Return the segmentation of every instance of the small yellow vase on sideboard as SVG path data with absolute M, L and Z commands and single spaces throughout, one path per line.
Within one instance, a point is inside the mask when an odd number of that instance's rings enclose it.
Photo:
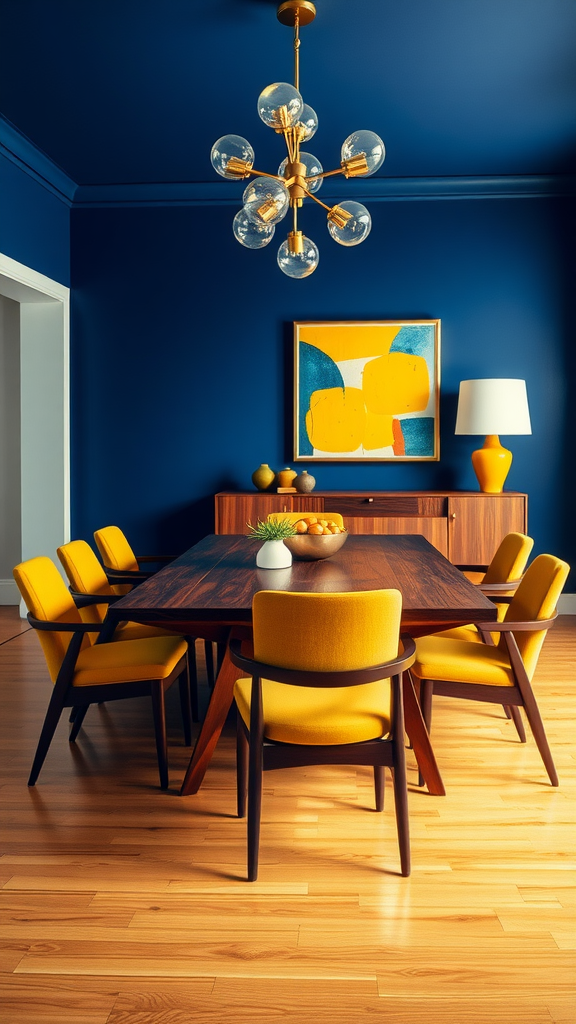
M 259 491 L 265 491 L 271 486 L 276 476 L 275 472 L 270 467 L 268 464 L 261 464 L 255 472 L 253 473 L 251 478 L 254 485 Z

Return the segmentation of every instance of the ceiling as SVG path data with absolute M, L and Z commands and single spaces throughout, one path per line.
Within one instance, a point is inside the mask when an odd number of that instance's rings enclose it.
M 256 167 L 274 172 L 284 155 L 281 142 L 258 118 L 255 105 L 259 92 L 273 81 L 292 81 L 292 32 L 276 20 L 276 2 L 253 0 L 2 0 L 0 11 L 0 112 L 79 184 L 102 184 L 211 181 L 215 176 L 209 161 L 210 146 L 221 134 L 245 135 L 256 149 Z M 378 176 L 405 177 L 556 174 L 572 173 L 576 160 L 576 1 L 568 0 L 317 0 L 317 20 L 302 31 L 301 93 L 319 116 L 319 131 L 308 147 L 328 169 L 339 165 L 341 141 L 353 130 L 370 127 L 384 138 L 388 156 Z

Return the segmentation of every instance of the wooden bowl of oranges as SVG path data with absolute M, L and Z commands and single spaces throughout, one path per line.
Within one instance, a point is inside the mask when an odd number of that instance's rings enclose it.
M 328 558 L 337 552 L 344 544 L 348 535 L 347 531 L 338 525 L 328 516 L 304 516 L 294 523 L 295 535 L 284 539 L 284 543 L 289 549 L 296 560 L 318 560 Z

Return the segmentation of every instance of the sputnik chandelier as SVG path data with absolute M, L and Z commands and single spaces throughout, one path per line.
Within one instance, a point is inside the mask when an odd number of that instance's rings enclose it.
M 274 235 L 276 226 L 292 208 L 293 227 L 278 251 L 277 261 L 281 270 L 291 278 L 307 278 L 316 268 L 319 261 L 318 246 L 298 229 L 298 211 L 307 197 L 327 210 L 327 228 L 333 239 L 344 246 L 354 246 L 365 240 L 371 230 L 371 217 L 365 206 L 355 201 L 345 201 L 330 208 L 316 197 L 325 177 L 342 174 L 346 177 L 367 177 L 380 169 L 385 157 L 384 143 L 376 133 L 365 130 L 353 132 L 342 144 L 340 168 L 325 172 L 319 160 L 310 153 L 301 150 L 301 144 L 309 141 L 316 133 L 318 121 L 315 111 L 303 101 L 299 91 L 299 71 L 300 27 L 311 23 L 317 12 L 311 0 L 287 0 L 278 7 L 277 17 L 281 23 L 294 28 L 294 84 L 276 83 L 265 88 L 259 97 L 257 106 L 260 118 L 277 133 L 284 136 L 288 155 L 281 164 L 276 175 L 254 169 L 254 151 L 247 139 L 234 135 L 223 136 L 212 146 L 211 161 L 217 173 L 229 180 L 240 180 L 255 176 L 243 193 L 243 207 L 234 218 L 233 231 L 237 240 L 247 248 L 258 249 L 267 245 Z

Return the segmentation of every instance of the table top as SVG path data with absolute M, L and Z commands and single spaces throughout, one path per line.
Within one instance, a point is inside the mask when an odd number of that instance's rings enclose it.
M 253 595 L 260 590 L 283 590 L 295 592 L 342 592 L 397 588 L 403 595 L 402 628 L 416 636 L 458 624 L 495 621 L 497 612 L 494 604 L 476 588 L 438 551 L 423 537 L 416 535 L 387 536 L 369 535 L 350 535 L 341 550 L 328 559 L 314 562 L 294 561 L 289 569 L 266 570 L 257 568 L 255 562 L 259 542 L 245 536 L 209 535 L 109 608 L 111 619 L 161 623 L 192 623 L 196 621 L 227 623 L 250 622 Z

